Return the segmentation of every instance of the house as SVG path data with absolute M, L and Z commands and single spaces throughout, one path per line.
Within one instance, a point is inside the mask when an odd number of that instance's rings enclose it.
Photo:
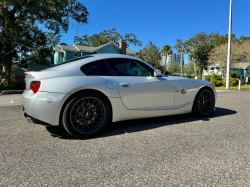
M 57 47 L 53 47 L 54 51 L 54 54 L 46 58 L 53 65 L 59 64 L 65 61 L 73 59 L 79 57 L 92 54 L 105 53 L 113 53 L 120 54 L 135 55 L 135 52 L 128 48 L 127 47 L 126 41 L 122 40 L 120 40 L 119 45 L 118 47 L 114 42 L 109 42 L 105 44 L 98 47 L 92 47 L 77 45 L 70 46 L 66 45 L 60 45 Z M 38 71 L 46 68 L 50 66 L 40 66 L 29 62 L 25 64 L 26 68 Z M 19 77 L 24 78 L 24 74 L 23 70 L 20 69 L 22 68 L 15 68 L 13 69 L 12 69 L 14 76 Z
M 126 41 L 122 40 L 120 40 L 119 45 L 118 47 L 114 42 L 110 42 L 105 44 L 98 47 L 92 47 L 77 45 L 70 46 L 64 45 L 60 45 L 57 47 L 52 48 L 55 50 L 54 57 L 54 64 L 59 64 L 65 61 L 73 59 L 79 57 L 92 54 L 105 53 L 128 54 L 126 55 L 135 55 L 135 52 L 128 48 L 127 47 Z
M 208 69 L 207 70 L 203 70 L 203 74 L 205 77 L 209 75 L 212 75 L 214 73 L 218 75 L 219 75 L 223 76 L 224 74 L 224 70 L 222 69 L 221 68 L 220 64 L 217 62 L 216 61 L 213 65 L 207 66 Z
M 245 79 L 249 74 L 250 76 L 250 63 L 235 63 L 231 66 L 231 70 L 235 72 L 237 72 L 237 76 L 236 77 L 242 80 L 243 79 Z
M 231 71 L 237 72 L 237 76 L 236 77 L 242 80 L 243 79 L 249 75 L 250 75 L 250 63 L 235 63 L 231 65 Z M 223 69 L 222 70 L 219 62 L 217 62 L 212 65 L 208 66 L 207 65 L 208 70 L 204 70 L 203 73 L 204 76 L 212 75 L 214 73 L 221 76 L 225 75 L 226 72 Z

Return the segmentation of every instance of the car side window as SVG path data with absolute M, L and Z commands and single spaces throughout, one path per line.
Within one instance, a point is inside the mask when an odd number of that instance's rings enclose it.
M 110 70 L 108 68 L 105 62 L 106 61 L 100 60 L 99 61 L 91 62 L 85 65 L 84 65 L 80 68 L 83 73 L 88 76 L 112 76 L 112 74 Z
M 131 59 L 119 58 L 116 58 L 112 59 L 107 59 L 105 60 L 108 64 L 115 75 L 116 76 L 154 76 L 154 70 L 142 62 L 135 60 Z

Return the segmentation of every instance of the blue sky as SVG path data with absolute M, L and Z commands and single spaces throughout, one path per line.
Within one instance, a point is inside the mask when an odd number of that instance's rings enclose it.
M 62 37 L 60 42 L 64 42 L 70 45 L 74 45 L 74 36 L 81 36 L 85 34 L 91 35 L 99 33 L 105 30 L 116 28 L 118 32 L 122 34 L 127 33 L 134 33 L 141 42 L 142 40 L 142 46 L 129 46 L 133 51 L 138 51 L 147 45 L 149 40 L 151 41 L 161 48 L 166 45 L 174 46 L 178 38 L 184 41 L 190 38 L 190 35 L 193 35 L 202 31 L 211 32 L 217 30 L 223 35 L 228 33 L 229 17 L 229 6 L 230 0 L 176 0 L 172 1 L 168 0 L 128 0 L 124 1 L 110 0 L 94 0 L 90 1 L 82 0 L 78 0 L 86 6 L 90 14 L 88 24 L 83 26 L 70 26 L 70 27 L 67 33 L 61 33 Z M 250 36 L 250 0 L 233 0 L 233 22 L 232 33 L 236 34 L 236 37 L 245 36 Z M 131 29 L 150 23 L 155 22 L 167 18 L 168 19 L 136 29 Z M 205 2 L 207 3 L 187 11 L 186 10 Z M 185 63 L 188 63 L 187 58 L 185 58 Z M 185 11 L 184 13 L 178 14 L 178 13 Z

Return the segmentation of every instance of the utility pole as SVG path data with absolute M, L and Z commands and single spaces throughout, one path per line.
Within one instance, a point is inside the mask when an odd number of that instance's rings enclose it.
M 231 62 L 231 39 L 232 23 L 232 0 L 230 0 L 230 6 L 229 21 L 229 27 L 228 42 L 228 49 L 227 64 L 227 68 L 226 83 L 226 89 L 230 89 L 230 78 Z
M 184 48 L 183 44 L 182 46 L 182 53 L 181 66 L 181 75 L 180 75 L 182 78 L 183 74 L 183 68 L 184 70 L 183 66 L 184 62 L 183 64 L 184 60 L 183 57 L 184 59 L 184 52 L 183 54 Z

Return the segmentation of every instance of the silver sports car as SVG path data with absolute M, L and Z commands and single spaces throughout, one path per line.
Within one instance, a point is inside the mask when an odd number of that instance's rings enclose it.
M 28 120 L 48 125 L 56 126 L 61 124 L 68 133 L 78 138 L 87 138 L 95 135 L 104 129 L 108 123 L 125 120 L 188 113 L 193 113 L 200 116 L 209 116 L 214 110 L 217 95 L 214 86 L 207 82 L 202 80 L 196 80 L 170 76 L 166 77 L 162 76 L 161 72 L 138 58 L 126 55 L 114 54 L 95 54 L 78 58 L 41 71 L 31 71 L 25 72 L 25 78 L 26 88 L 22 95 L 24 106 L 24 113 Z

